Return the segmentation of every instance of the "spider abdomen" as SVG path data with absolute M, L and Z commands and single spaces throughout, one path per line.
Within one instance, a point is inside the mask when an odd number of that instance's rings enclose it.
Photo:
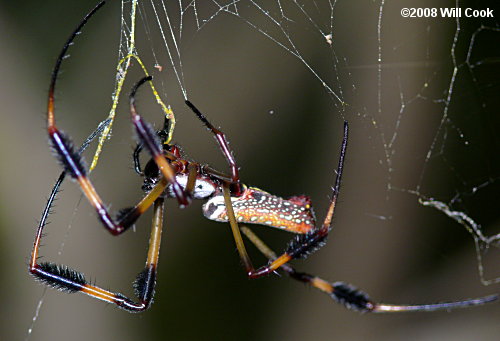
M 315 218 L 309 198 L 305 196 L 298 196 L 284 199 L 254 187 L 246 187 L 242 195 L 237 197 L 231 197 L 232 204 L 237 221 L 241 223 L 248 223 L 265 225 L 285 230 L 291 232 L 303 234 L 313 229 L 315 225 Z M 203 206 L 203 213 L 206 218 L 220 222 L 228 222 L 228 217 L 223 195 L 217 194 L 208 200 Z

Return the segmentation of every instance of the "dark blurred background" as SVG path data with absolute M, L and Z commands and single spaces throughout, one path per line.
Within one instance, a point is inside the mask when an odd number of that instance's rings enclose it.
M 369 293 L 374 300 L 386 303 L 427 303 L 473 297 L 498 292 L 498 285 L 485 287 L 480 283 L 473 240 L 464 228 L 439 212 L 419 205 L 415 194 L 387 189 L 389 185 L 411 191 L 421 184 L 420 194 L 448 202 L 457 194 L 457 208 L 471 214 L 489 234 L 498 233 L 498 126 L 498 33 L 479 36 L 472 60 L 488 65 L 487 69 L 475 68 L 474 78 L 461 68 L 446 114 L 438 100 L 444 98 L 452 75 L 450 48 L 457 28 L 454 19 L 402 19 L 399 12 L 401 5 L 385 4 L 382 30 L 383 46 L 382 112 L 378 113 L 377 30 L 380 4 L 369 1 L 342 1 L 334 9 L 334 52 L 307 21 L 290 23 L 289 29 L 303 56 L 323 80 L 337 89 L 341 81 L 346 106 L 342 107 L 300 61 L 235 16 L 221 16 L 197 31 L 187 18 L 181 46 L 184 77 L 190 100 L 226 133 L 241 169 L 242 181 L 285 197 L 304 193 L 312 196 L 318 220 L 323 219 L 335 174 L 344 118 L 350 121 L 351 132 L 344 177 L 333 230 L 326 247 L 305 261 L 296 261 L 296 267 L 331 281 L 348 281 Z M 0 340 L 24 340 L 42 294 L 43 302 L 30 340 L 102 340 L 107 339 L 240 340 L 401 340 L 497 340 L 499 333 L 500 304 L 449 312 L 381 315 L 359 314 L 347 310 L 319 292 L 282 276 L 249 281 L 244 275 L 228 225 L 204 220 L 197 202 L 181 211 L 173 200 L 168 201 L 155 303 L 147 313 L 132 315 L 81 295 L 69 295 L 45 289 L 27 275 L 27 265 L 37 223 L 52 185 L 61 170 L 48 149 L 44 118 L 50 72 L 64 41 L 95 1 L 51 1 L 0 2 L 0 55 L 2 119 L 0 139 L 0 223 L 1 313 Z M 61 262 L 84 272 L 89 279 L 106 288 L 131 295 L 131 283 L 145 261 L 151 214 L 146 214 L 135 230 L 115 239 L 103 229 L 76 185 L 68 181 L 64 185 L 41 250 L 44 260 Z M 79 143 L 107 116 L 111 102 L 120 33 L 120 1 L 112 1 L 91 21 L 71 49 L 58 84 L 56 101 L 58 125 Z M 103 198 L 114 209 L 134 204 L 141 196 L 141 180 L 132 170 L 131 154 L 134 146 L 126 103 L 122 101 L 113 131 L 113 138 L 106 145 L 99 165 L 91 177 Z M 189 157 L 223 170 L 227 168 L 212 137 L 183 105 L 183 97 L 175 80 L 164 71 L 154 73 L 161 92 L 172 106 L 178 121 L 174 140 L 183 146 Z M 137 101 L 146 118 L 159 126 L 162 116 L 148 90 L 142 90 Z M 253 229 L 280 252 L 291 235 L 257 226 Z M 487 277 L 498 276 L 498 254 L 487 257 Z M 470 36 L 481 22 L 463 21 L 459 33 Z M 123 90 L 127 92 L 140 75 L 136 64 Z M 472 45 L 467 37 L 457 47 L 459 57 Z M 413 1 L 404 7 L 433 7 L 430 1 Z M 256 265 L 266 260 L 249 246 Z M 429 161 L 425 157 L 437 135 L 436 149 Z M 486 190 L 475 196 L 472 189 L 484 181 Z M 384 151 L 394 151 L 390 172 Z M 330 6 L 320 3 L 316 17 L 330 19 L 320 11 Z M 394 129 L 397 133 L 394 143 L 384 149 L 383 139 L 390 143 Z M 456 132 L 463 132 L 471 147 L 466 147 Z M 413 97 L 400 116 L 401 95 L 405 104 Z M 148 44 L 142 41 L 138 44 L 148 56 Z M 85 154 L 89 163 L 95 146 Z M 445 121 L 443 133 L 437 133 L 441 121 Z M 206 3 L 197 2 L 201 14 Z M 339 59 L 337 71 L 333 67 L 335 58 Z M 453 7 L 454 1 L 440 6 Z M 328 26 L 328 20 L 316 22 Z

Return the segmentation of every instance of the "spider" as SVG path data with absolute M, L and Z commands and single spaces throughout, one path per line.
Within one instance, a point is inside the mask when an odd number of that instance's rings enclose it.
M 57 158 L 64 169 L 53 189 L 43 213 L 36 235 L 29 265 L 29 271 L 36 279 L 49 286 L 70 293 L 80 292 L 95 298 L 115 305 L 130 312 L 139 312 L 148 309 L 151 305 L 155 287 L 163 221 L 164 202 L 166 198 L 175 198 L 181 207 L 188 206 L 193 199 L 205 200 L 203 213 L 208 219 L 221 222 L 229 222 L 236 245 L 248 277 L 256 278 L 281 270 L 294 279 L 307 284 L 325 293 L 337 302 L 350 309 L 362 312 L 377 312 L 430 311 L 480 305 L 498 300 L 498 295 L 452 302 L 417 305 L 397 305 L 378 303 L 371 300 L 367 294 L 351 285 L 341 282 L 329 282 L 312 275 L 296 271 L 288 262 L 294 259 L 305 258 L 325 245 L 330 230 L 339 192 L 348 142 L 348 123 L 344 122 L 343 136 L 334 187 L 325 218 L 320 226 L 316 227 L 315 218 L 310 199 L 304 195 L 284 199 L 254 187 L 247 186 L 240 181 L 239 169 L 224 133 L 213 126 L 204 115 L 190 101 L 185 102 L 199 119 L 213 135 L 230 169 L 230 176 L 206 166 L 186 159 L 178 145 L 167 143 L 169 120 L 165 119 L 164 128 L 157 132 L 137 113 L 135 98 L 137 91 L 144 83 L 152 81 L 152 77 L 145 77 L 135 84 L 130 95 L 130 111 L 133 125 L 139 141 L 133 155 L 136 172 L 144 177 L 143 189 L 146 194 L 134 207 L 120 210 L 113 218 L 88 178 L 87 172 L 80 155 L 91 141 L 109 122 L 104 122 L 85 142 L 77 152 L 69 137 L 58 129 L 55 121 L 54 92 L 61 64 L 69 47 L 91 16 L 103 6 L 102 1 L 85 17 L 68 39 L 58 57 L 51 78 L 48 99 L 47 128 L 50 142 Z M 130 228 L 147 209 L 153 206 L 153 218 L 151 234 L 145 268 L 139 273 L 133 284 L 137 300 L 133 300 L 127 296 L 101 288 L 88 282 L 83 274 L 66 266 L 48 262 L 38 262 L 40 243 L 52 203 L 66 174 L 78 183 L 83 193 L 95 209 L 102 224 L 112 235 L 120 235 Z M 297 234 L 279 257 L 256 235 L 247 226 L 239 226 L 239 223 L 251 223 L 273 227 Z M 247 253 L 241 232 L 269 259 L 269 264 L 255 269 Z M 152 157 L 142 170 L 139 155 L 144 147 Z

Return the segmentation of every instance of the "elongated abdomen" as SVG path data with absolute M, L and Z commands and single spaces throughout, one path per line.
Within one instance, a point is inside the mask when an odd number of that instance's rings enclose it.
M 286 199 L 278 197 L 254 187 L 247 187 L 242 195 L 238 197 L 231 197 L 232 204 L 237 221 L 241 223 L 246 223 L 259 224 L 273 227 L 296 233 L 306 233 L 315 227 L 315 219 L 309 197 L 303 196 L 297 196 Z M 206 202 L 202 207 L 204 216 L 209 219 L 220 222 L 228 222 L 227 211 L 224 202 L 223 193 L 215 195 Z

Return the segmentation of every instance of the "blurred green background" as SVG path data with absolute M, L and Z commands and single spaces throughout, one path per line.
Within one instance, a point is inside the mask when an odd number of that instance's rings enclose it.
M 457 29 L 453 20 L 443 27 L 426 20 L 403 21 L 396 5 L 388 3 L 384 9 L 384 80 L 401 75 L 402 87 L 386 81 L 382 87 L 384 113 L 377 115 L 377 25 L 379 4 L 368 1 L 339 2 L 334 12 L 336 50 L 348 59 L 341 73 L 352 74 L 343 88 L 348 105 L 343 115 L 315 77 L 297 59 L 235 17 L 220 17 L 196 32 L 186 23 L 186 36 L 182 41 L 185 83 L 190 99 L 228 136 L 245 182 L 285 197 L 304 193 L 312 196 L 318 220 L 323 219 L 337 161 L 344 116 L 350 121 L 351 133 L 343 184 L 332 233 L 327 246 L 306 261 L 296 261 L 297 268 L 333 281 L 349 281 L 383 303 L 425 303 L 479 296 L 497 292 L 498 286 L 481 286 L 472 237 L 461 227 L 442 214 L 419 205 L 414 195 L 387 190 L 387 183 L 412 190 L 418 182 L 429 146 L 444 112 L 430 98 L 408 105 L 398 130 L 394 173 L 388 174 L 379 132 L 397 124 L 402 94 L 415 95 L 427 77 L 434 88 L 425 93 L 442 99 L 451 74 L 428 71 L 434 65 L 450 71 L 450 41 Z M 228 226 L 203 219 L 198 202 L 181 211 L 174 201 L 168 201 L 155 303 L 147 313 L 132 315 L 81 295 L 68 295 L 48 289 L 30 340 L 161 340 L 335 340 L 497 340 L 499 333 L 500 304 L 451 312 L 383 315 L 362 315 L 348 311 L 321 293 L 282 276 L 249 281 L 243 273 Z M 50 71 L 64 41 L 95 1 L 0 1 L 0 55 L 2 119 L 0 138 L 0 196 L 1 340 L 24 340 L 44 289 L 27 274 L 27 265 L 37 223 L 47 196 L 60 170 L 48 147 L 44 119 Z M 452 165 L 463 165 L 453 174 L 441 155 L 426 163 L 422 193 L 451 201 L 455 190 L 460 196 L 472 189 L 474 183 L 489 180 L 487 195 L 465 196 L 464 206 L 491 233 L 498 232 L 498 137 L 482 132 L 499 128 L 497 100 L 498 79 L 468 88 L 465 75 L 458 83 L 450 118 L 471 140 L 471 150 L 456 149 L 454 137 L 449 136 L 443 152 Z M 75 184 L 67 181 L 56 206 L 41 252 L 45 260 L 61 262 L 84 272 L 89 279 L 106 288 L 131 295 L 130 283 L 142 268 L 146 253 L 151 214 L 146 214 L 134 230 L 118 238 L 111 237 L 101 226 Z M 112 1 L 92 20 L 71 50 L 58 85 L 56 102 L 58 125 L 79 143 L 106 117 L 111 101 L 120 29 L 120 1 Z M 132 205 L 141 197 L 141 179 L 132 172 L 131 154 L 134 143 L 126 105 L 122 105 L 109 143 L 92 178 L 105 201 L 114 209 Z M 192 159 L 227 169 L 214 140 L 183 104 L 176 81 L 156 73 L 178 118 L 175 139 Z M 292 37 L 300 44 L 302 54 L 329 84 L 336 84 L 329 45 L 310 39 L 312 27 L 291 24 Z M 147 90 L 137 100 L 147 120 L 161 124 L 160 113 Z M 255 226 L 255 231 L 279 251 L 292 236 Z M 491 37 L 476 50 L 479 55 L 498 46 L 498 36 Z M 498 253 L 486 263 L 489 277 L 498 276 Z M 487 104 L 483 112 L 474 103 L 476 90 Z M 140 76 L 135 70 L 126 85 L 127 90 Z M 376 115 L 382 130 L 375 130 L 369 118 Z M 266 261 L 250 247 L 256 265 Z M 463 32 L 478 26 L 476 21 L 462 27 Z M 433 2 L 418 1 L 413 6 L 425 7 Z M 464 175 L 465 180 L 457 182 L 453 175 Z M 85 157 L 90 162 L 92 147 Z

